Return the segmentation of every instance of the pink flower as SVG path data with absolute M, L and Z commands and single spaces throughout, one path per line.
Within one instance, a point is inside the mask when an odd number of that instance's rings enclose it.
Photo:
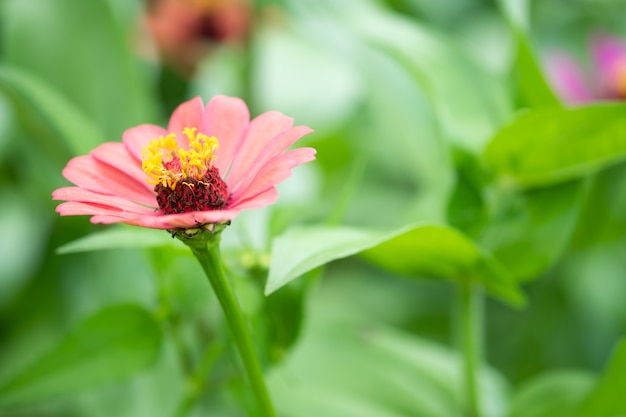
M 199 96 L 180 105 L 171 116 L 167 130 L 155 125 L 145 124 L 124 131 L 122 143 L 103 143 L 88 155 L 72 158 L 63 171 L 63 176 L 77 186 L 57 189 L 52 194 L 54 200 L 65 200 L 56 209 L 62 215 L 90 215 L 93 223 L 122 223 L 160 229 L 195 228 L 199 226 L 230 221 L 242 210 L 262 207 L 275 201 L 278 195 L 275 185 L 290 177 L 292 168 L 315 159 L 315 150 L 311 148 L 287 149 L 299 139 L 313 130 L 305 126 L 293 126 L 293 120 L 279 112 L 267 112 L 250 121 L 248 108 L 242 100 L 223 96 L 215 96 L 205 107 Z
M 604 35 L 597 35 L 592 38 L 591 46 L 592 64 L 592 70 L 587 74 L 582 66 L 568 54 L 561 52 L 550 57 L 547 62 L 548 75 L 555 92 L 566 102 L 574 104 L 600 100 L 626 100 L 626 44 L 617 39 Z

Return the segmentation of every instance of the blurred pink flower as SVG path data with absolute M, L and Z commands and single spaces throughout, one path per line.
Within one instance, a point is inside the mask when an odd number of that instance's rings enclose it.
M 62 215 L 90 215 L 93 223 L 124 223 L 158 229 L 195 228 L 204 225 L 227 222 L 234 218 L 241 210 L 261 207 L 274 202 L 278 195 L 275 185 L 290 177 L 292 168 L 315 159 L 315 150 L 311 148 L 287 149 L 299 139 L 313 130 L 305 126 L 293 126 L 293 119 L 275 111 L 267 112 L 250 121 L 249 111 L 243 100 L 217 95 L 205 107 L 199 96 L 180 105 L 171 116 L 167 130 L 155 125 L 145 124 L 124 131 L 122 143 L 105 142 L 88 155 L 72 158 L 63 171 L 63 176 L 77 186 L 57 189 L 52 194 L 54 200 L 65 200 L 56 209 Z
M 216 44 L 243 44 L 250 30 L 251 16 L 251 7 L 248 1 L 244 0 L 149 0 L 141 23 L 158 50 L 161 59 L 168 65 L 176 70 L 182 75 L 188 76 L 193 73 L 197 64 L 202 57 L 209 53 Z M 144 52 L 149 48 L 143 47 Z
M 626 100 L 626 44 L 620 40 L 606 35 L 597 35 L 591 38 L 591 55 L 592 67 L 590 71 L 586 72 L 583 66 L 567 53 L 562 52 L 552 55 L 547 62 L 547 68 L 550 81 L 558 96 L 568 103 L 576 104 L 599 100 Z

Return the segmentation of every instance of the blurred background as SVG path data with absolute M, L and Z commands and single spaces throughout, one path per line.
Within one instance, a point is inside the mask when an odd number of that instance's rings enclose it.
M 626 69 L 611 79 L 595 54 L 594 39 L 608 39 L 626 51 L 626 3 L 620 0 L 439 0 L 147 0 L 1 0 L 0 9 L 0 381 L 7 381 L 42 358 L 88 318 L 113 306 L 125 306 L 158 328 L 156 358 L 140 359 L 108 376 L 100 368 L 121 366 L 113 357 L 99 356 L 99 370 L 68 360 L 63 390 L 52 365 L 32 372 L 47 384 L 22 390 L 0 416 L 241 416 L 249 401 L 217 306 L 195 260 L 165 232 L 91 225 L 86 217 L 59 217 L 50 195 L 54 189 L 69 184 L 60 173 L 69 159 L 107 141 L 120 141 L 123 130 L 142 123 L 165 124 L 172 110 L 186 98 L 222 94 L 243 97 L 254 115 L 277 109 L 316 131 L 302 142 L 318 149 L 318 161 L 298 168 L 280 188 L 280 202 L 269 208 L 242 214 L 224 234 L 224 254 L 244 309 L 251 318 L 281 416 L 454 416 L 460 401 L 452 314 L 455 291 L 446 281 L 401 277 L 358 258 L 343 259 L 317 270 L 265 299 L 262 294 L 273 239 L 289 228 L 301 224 L 347 225 L 385 230 L 416 222 L 449 223 L 490 250 L 519 276 L 529 303 L 523 308 L 513 308 L 495 299 L 486 301 L 485 354 L 488 365 L 486 415 L 528 415 L 514 410 L 536 379 L 548 374 L 574 395 L 588 390 L 626 329 L 626 239 L 626 166 L 618 163 L 585 179 L 583 193 L 575 181 L 537 190 L 496 192 L 498 181 L 483 164 L 483 152 L 492 137 L 521 111 L 541 105 L 540 90 L 569 106 L 626 98 Z M 123 248 L 60 254 L 58 248 L 86 235 L 110 229 L 130 236 Z M 533 85 L 522 76 L 535 68 Z M 548 208 L 534 198 L 553 197 Z

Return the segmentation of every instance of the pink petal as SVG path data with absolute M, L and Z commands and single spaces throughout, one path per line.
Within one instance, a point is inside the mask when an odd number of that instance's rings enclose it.
M 90 155 L 97 160 L 113 167 L 123 172 L 131 177 L 139 179 L 147 177 L 137 160 L 130 155 L 122 143 L 107 142 L 100 145 L 95 149 L 90 152 Z M 153 190 L 154 186 L 145 181 L 138 181 L 151 191 Z
M 236 209 L 205 211 L 199 212 L 193 212 L 181 214 L 150 216 L 143 216 L 137 217 L 129 221 L 124 221 L 125 223 L 152 228 L 162 229 L 179 228 L 194 228 L 201 224 L 222 222 L 231 220 L 236 217 L 240 210 Z
M 235 194 L 242 188 L 246 188 L 250 182 L 254 180 L 258 172 L 267 162 L 269 160 L 282 153 L 294 143 L 303 136 L 313 131 L 310 128 L 305 126 L 297 126 L 275 137 L 269 142 L 249 168 L 242 178 L 237 183 L 233 183 L 229 180 L 229 186 L 233 194 Z
M 82 188 L 99 193 L 121 197 L 129 200 L 149 206 L 157 206 L 154 194 L 143 184 L 143 179 L 139 180 L 128 175 L 111 166 L 101 162 L 91 156 L 78 156 L 69 161 L 63 172 L 64 177 L 76 185 Z
M 232 205 L 238 208 L 238 202 L 246 200 L 257 195 L 283 181 L 290 177 L 292 169 L 297 166 L 315 159 L 315 149 L 311 148 L 297 148 L 284 154 L 278 155 L 266 163 L 260 170 L 248 187 L 242 190 L 237 194 L 233 193 L 233 200 Z
M 233 161 L 234 155 L 240 144 L 250 123 L 250 117 L 248 109 L 246 105 L 241 99 L 222 96 L 216 96 L 208 102 L 205 112 L 206 130 L 204 133 L 210 136 L 215 136 L 219 141 L 219 149 L 217 150 L 215 164 L 221 173 L 226 174 Z
M 111 207 L 88 203 L 70 201 L 68 202 L 63 202 L 57 206 L 56 211 L 63 216 L 74 215 L 112 215 L 128 219 L 139 216 L 135 213 L 128 213 Z
M 176 134 L 176 140 L 180 147 L 184 148 L 188 148 L 188 139 L 182 133 L 185 128 L 197 128 L 199 132 L 205 132 L 206 128 L 204 121 L 204 106 L 201 97 L 196 97 L 183 103 L 176 108 L 170 119 L 168 127 L 168 131 Z
M 274 203 L 278 197 L 278 192 L 276 188 L 272 187 L 258 194 L 237 203 L 236 208 L 240 210 L 258 208 Z
M 564 53 L 560 53 L 552 56 L 547 60 L 547 71 L 550 82 L 559 97 L 561 97 L 565 102 L 572 103 L 582 103 L 592 101 L 595 97 L 593 93 L 585 83 L 583 71 L 576 61 L 568 55 Z
M 251 122 L 248 130 L 245 136 L 235 151 L 233 162 L 230 172 L 227 175 L 227 184 L 237 184 L 242 177 L 247 173 L 254 164 L 257 158 L 263 153 L 264 149 L 272 140 L 285 131 L 291 128 L 294 120 L 279 112 L 272 111 L 263 114 L 257 117 Z
M 65 187 L 55 190 L 52 194 L 53 200 L 58 200 L 69 201 L 93 204 L 103 207 L 107 207 L 115 210 L 119 210 L 131 213 L 142 214 L 150 214 L 154 213 L 154 209 L 132 203 L 125 199 L 113 196 L 109 196 L 94 192 L 78 187 Z
M 156 139 L 161 136 L 167 135 L 167 131 L 164 129 L 158 126 L 150 124 L 143 124 L 138 126 L 128 129 L 123 133 L 123 143 L 130 155 L 134 157 L 137 161 L 142 161 L 142 156 L 143 148 L 147 146 L 151 140 Z
M 615 38 L 604 35 L 596 35 L 592 40 L 591 51 L 598 74 L 598 84 L 603 92 L 609 95 L 618 94 L 622 93 L 618 89 L 623 82 L 620 78 L 624 76 L 624 72 L 626 69 L 626 45 Z

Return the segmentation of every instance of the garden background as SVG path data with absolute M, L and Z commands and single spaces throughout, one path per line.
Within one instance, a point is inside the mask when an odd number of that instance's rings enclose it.
M 625 415 L 626 319 L 626 117 L 626 70 L 609 80 L 593 58 L 593 39 L 604 36 L 626 44 L 626 3 L 616 0 L 531 1 L 501 0 L 280 0 L 246 1 L 1 0 L 0 17 L 0 415 L 9 417 L 88 416 L 255 416 L 254 406 L 218 305 L 189 250 L 164 231 L 90 224 L 86 217 L 59 217 L 51 191 L 69 184 L 60 173 L 68 160 L 108 141 L 120 141 L 123 130 L 145 122 L 163 125 L 176 105 L 199 94 L 205 101 L 219 93 L 244 98 L 254 115 L 277 109 L 316 131 L 301 142 L 317 149 L 317 160 L 294 170 L 275 205 L 241 214 L 223 233 L 222 246 L 226 267 L 253 334 L 280 417 L 380 417 L 473 415 L 464 383 L 464 317 L 457 302 L 466 285 L 477 287 L 476 359 L 483 365 L 478 384 L 478 415 L 518 417 L 566 416 L 614 417 Z M 565 54 L 584 68 L 590 86 L 615 82 L 615 93 L 572 104 L 559 89 L 559 73 L 550 72 L 550 62 Z

